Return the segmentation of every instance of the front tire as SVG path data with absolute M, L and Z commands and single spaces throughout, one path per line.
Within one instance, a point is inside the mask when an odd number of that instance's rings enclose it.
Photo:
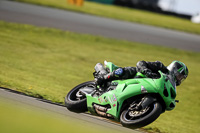
M 128 110 L 129 109 L 123 111 L 120 117 L 120 121 L 123 126 L 135 129 L 135 128 L 139 128 L 147 125 L 151 123 L 159 117 L 162 112 L 162 107 L 160 103 L 158 102 L 156 102 L 148 106 L 145 111 L 145 109 L 142 110 L 140 110 L 144 112 L 140 112 L 142 114 L 139 114 L 139 111 L 137 112 L 132 112 Z M 136 114 L 135 116 L 133 115 Z
M 95 84 L 94 81 L 87 81 L 89 82 L 85 82 L 81 84 L 80 84 L 75 87 L 69 92 L 65 98 L 65 105 L 68 109 L 68 110 L 79 113 L 84 112 L 88 110 L 87 107 L 87 105 L 86 96 L 81 94 L 78 94 L 80 89 L 90 85 L 94 85 Z

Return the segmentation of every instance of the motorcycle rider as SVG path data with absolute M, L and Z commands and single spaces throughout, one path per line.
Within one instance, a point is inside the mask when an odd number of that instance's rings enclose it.
M 159 74 L 159 70 L 166 74 L 169 74 L 173 76 L 175 80 L 176 84 L 177 87 L 179 85 L 187 78 L 188 74 L 188 70 L 187 66 L 183 63 L 179 61 L 173 61 L 170 65 L 166 67 L 162 62 L 158 61 L 153 62 L 143 61 L 139 61 L 136 66 L 137 67 L 123 67 L 125 68 L 120 67 L 112 72 L 108 73 L 109 74 L 100 75 L 95 78 L 95 83 L 96 81 L 97 85 L 102 85 L 107 82 L 109 81 L 121 79 L 125 79 L 136 78 L 135 76 L 137 72 L 139 72 L 143 74 L 147 77 L 150 78 L 154 78 L 158 76 Z

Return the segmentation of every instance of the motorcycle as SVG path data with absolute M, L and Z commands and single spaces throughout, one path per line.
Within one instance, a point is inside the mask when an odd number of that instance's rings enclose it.
M 123 126 L 131 128 L 137 128 L 145 126 L 151 123 L 156 120 L 159 116 L 167 110 L 172 110 L 175 108 L 177 100 L 175 100 L 176 96 L 176 87 L 175 83 L 174 78 L 170 75 L 165 74 L 159 71 L 159 76 L 155 78 L 148 78 L 144 75 L 138 72 L 133 79 L 117 80 L 113 80 L 105 85 L 101 86 L 96 85 L 95 81 L 90 81 L 80 84 L 75 87 L 69 92 L 65 98 L 65 104 L 68 109 L 75 112 L 79 113 L 89 111 L 91 114 L 98 115 L 120 122 Z M 97 63 L 95 67 L 94 78 L 101 74 L 105 74 L 114 71 L 119 67 L 110 62 L 104 61 L 104 67 L 101 63 Z

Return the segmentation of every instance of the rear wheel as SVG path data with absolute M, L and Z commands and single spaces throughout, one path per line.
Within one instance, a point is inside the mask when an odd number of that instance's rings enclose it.
M 139 128 L 147 125 L 151 123 L 159 117 L 162 112 L 162 107 L 160 103 L 159 102 L 155 102 L 151 104 L 144 109 L 139 110 L 139 111 L 127 109 L 123 111 L 120 117 L 120 121 L 123 126 L 131 128 Z
M 81 89 L 87 86 L 92 87 L 94 87 L 94 83 L 95 85 L 94 81 L 87 81 L 89 82 L 85 82 L 75 87 L 69 92 L 65 98 L 65 106 L 71 111 L 80 113 L 83 112 L 87 111 L 87 106 L 86 95 L 81 92 L 80 89 Z

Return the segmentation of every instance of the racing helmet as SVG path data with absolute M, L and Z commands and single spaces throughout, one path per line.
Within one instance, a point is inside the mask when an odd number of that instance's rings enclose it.
M 167 68 L 170 72 L 174 74 L 176 82 L 177 87 L 179 85 L 187 78 L 188 74 L 188 70 L 187 66 L 183 63 L 179 61 L 173 61 Z

